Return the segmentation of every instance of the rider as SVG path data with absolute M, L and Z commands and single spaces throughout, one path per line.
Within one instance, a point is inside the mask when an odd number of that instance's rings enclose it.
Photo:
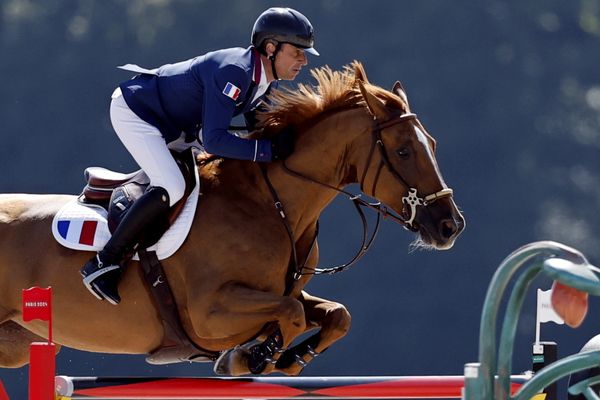
M 183 197 L 185 188 L 184 178 L 169 150 L 169 144 L 184 143 L 190 148 L 196 139 L 207 152 L 224 157 L 264 162 L 285 159 L 293 150 L 293 133 L 285 131 L 273 139 L 243 139 L 227 131 L 232 118 L 243 113 L 248 123 L 253 122 L 253 112 L 278 80 L 294 80 L 307 61 L 306 53 L 319 54 L 313 47 L 314 39 L 313 27 L 306 17 L 295 9 L 275 7 L 267 9 L 255 21 L 251 37 L 251 46 L 246 49 L 232 48 L 215 51 L 178 63 L 164 65 L 156 69 L 148 70 L 130 64 L 119 68 L 140 73 L 131 79 L 120 84 L 113 94 L 110 111 L 113 127 L 123 144 L 150 179 L 149 189 L 134 203 L 103 249 L 80 269 L 84 284 L 98 299 L 104 299 L 115 305 L 119 303 L 118 284 L 124 267 L 123 258 L 135 248 L 140 235 L 152 221 L 165 217 L 170 207 Z

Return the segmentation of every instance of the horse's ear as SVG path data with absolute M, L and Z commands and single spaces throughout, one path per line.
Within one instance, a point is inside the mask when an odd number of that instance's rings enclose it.
M 393 84 L 392 93 L 393 93 L 400 97 L 408 104 L 408 100 L 405 89 L 399 81 L 396 81 L 394 85 Z
M 396 81 L 393 86 L 392 91 L 394 93 L 398 95 L 400 95 L 401 92 L 405 92 L 405 90 L 400 81 Z
M 369 92 L 362 81 L 358 81 L 359 87 L 363 97 L 370 111 L 375 117 L 376 119 L 384 121 L 389 118 L 389 113 L 384 104 L 384 103 L 375 96 Z
M 361 62 L 354 60 L 351 64 L 354 69 L 354 74 L 357 81 L 369 82 L 366 72 Z

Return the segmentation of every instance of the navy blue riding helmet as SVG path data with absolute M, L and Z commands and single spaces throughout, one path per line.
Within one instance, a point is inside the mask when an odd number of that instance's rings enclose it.
M 288 43 L 302 49 L 311 54 L 318 56 L 320 54 L 313 48 L 314 42 L 314 30 L 309 20 L 302 13 L 290 8 L 274 7 L 266 10 L 258 17 L 254 24 L 251 36 L 251 42 L 254 47 L 265 56 L 265 47 L 269 40 L 275 43 L 276 48 L 273 54 L 269 57 L 271 61 L 275 78 L 278 79 L 274 60 L 283 43 Z

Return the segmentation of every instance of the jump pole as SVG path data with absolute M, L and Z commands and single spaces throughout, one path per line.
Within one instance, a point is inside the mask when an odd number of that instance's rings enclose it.
M 383 376 L 361 377 L 357 376 L 339 377 L 285 377 L 201 378 L 97 377 L 78 377 L 56 376 L 56 393 L 59 399 L 89 399 L 93 398 L 112 399 L 254 399 L 315 399 L 332 398 L 356 399 L 461 398 L 464 385 L 464 376 Z M 511 389 L 514 394 L 532 375 L 513 375 L 511 379 Z

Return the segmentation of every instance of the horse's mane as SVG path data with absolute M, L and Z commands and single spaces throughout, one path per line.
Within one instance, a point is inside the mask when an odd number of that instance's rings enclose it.
M 403 98 L 391 92 L 369 82 L 364 68 L 360 62 L 354 60 L 351 64 L 344 66 L 341 71 L 334 71 L 328 66 L 321 67 L 311 70 L 311 74 L 316 81 L 316 85 L 304 84 L 299 84 L 296 89 L 285 88 L 272 91 L 266 106 L 257 115 L 259 129 L 248 136 L 248 138 L 270 137 L 280 131 L 282 127 L 290 125 L 297 125 L 313 120 L 327 112 L 367 106 L 359 87 L 360 80 L 367 90 L 383 101 L 386 107 L 404 112 L 410 112 L 409 106 Z M 222 158 L 206 153 L 202 153 L 196 159 L 203 166 L 202 173 L 205 178 L 215 179 Z M 219 161 L 216 165 L 213 161 Z
M 328 66 L 321 67 L 311 70 L 311 74 L 316 81 L 317 85 L 301 84 L 295 89 L 286 88 L 279 90 L 274 90 L 269 96 L 269 103 L 264 110 L 257 114 L 259 127 L 269 131 L 277 131 L 280 127 L 290 125 L 297 125 L 313 118 L 325 112 L 337 109 L 346 109 L 366 106 L 357 82 L 362 81 L 366 89 L 384 102 L 387 107 L 400 110 L 404 112 L 409 112 L 409 106 L 402 98 L 378 86 L 369 83 L 364 68 L 360 62 L 354 60 L 350 65 L 346 65 L 341 71 L 334 71 Z

